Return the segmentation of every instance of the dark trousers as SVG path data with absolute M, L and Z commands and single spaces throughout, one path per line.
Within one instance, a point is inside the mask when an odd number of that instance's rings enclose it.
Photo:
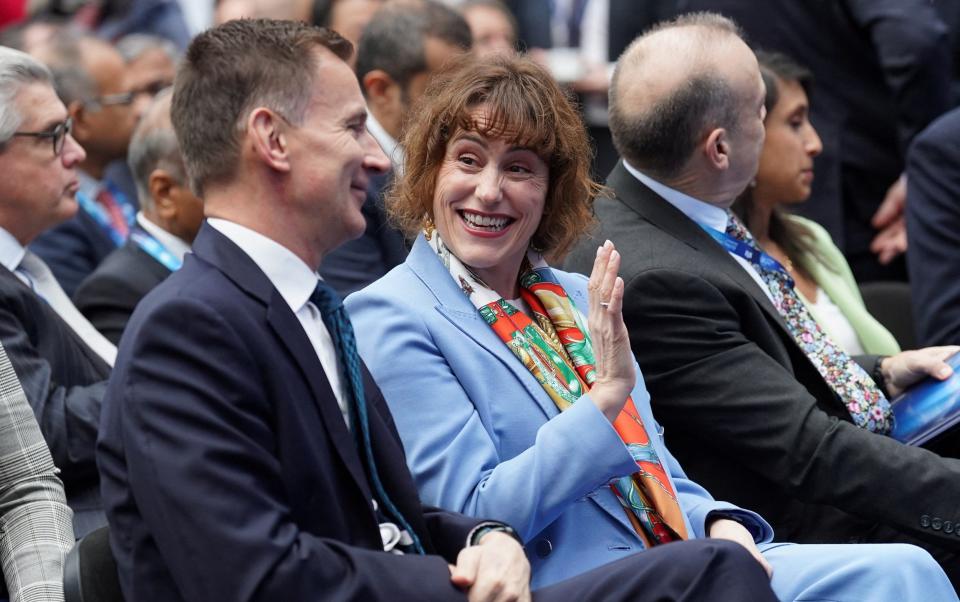
M 770 580 L 758 562 L 739 544 L 723 540 L 701 539 L 668 544 L 650 549 L 534 592 L 533 599 L 537 602 L 564 602 L 581 600 L 626 601 L 641 600 L 650 602 L 735 600 L 739 602 L 764 602 L 778 600 L 770 587 Z

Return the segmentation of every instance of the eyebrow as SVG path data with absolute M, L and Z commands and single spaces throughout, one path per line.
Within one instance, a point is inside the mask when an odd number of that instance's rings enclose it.
M 472 132 L 467 132 L 459 135 L 454 138 L 453 142 L 464 140 L 470 141 L 478 144 L 484 148 L 489 148 L 485 138 Z M 526 151 L 537 154 L 535 150 L 527 146 L 513 145 L 508 150 L 508 152 Z

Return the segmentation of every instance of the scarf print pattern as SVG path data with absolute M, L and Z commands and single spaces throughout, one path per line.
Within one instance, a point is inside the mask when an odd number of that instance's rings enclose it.
M 474 274 L 445 246 L 436 231 L 429 229 L 425 232 L 426 240 L 484 320 L 537 380 L 560 411 L 566 410 L 591 388 L 596 379 L 595 362 L 591 341 L 584 317 L 577 309 L 540 255 L 530 250 L 522 268 L 520 280 L 521 298 L 532 310 L 534 321 L 501 297 Z M 613 426 L 623 440 L 637 465 L 637 472 L 619 479 L 610 485 L 636 532 L 647 547 L 688 538 L 685 523 L 676 495 L 632 400 L 628 398 Z
M 763 269 L 758 263 L 753 263 L 770 291 L 776 309 L 784 319 L 793 338 L 831 388 L 843 402 L 854 423 L 859 427 L 875 433 L 886 435 L 892 431 L 894 420 L 890 403 L 868 374 L 829 338 L 807 309 L 795 291 L 793 279 L 782 269 Z M 727 229 L 728 235 L 751 246 L 759 253 L 759 249 L 752 235 L 733 213 L 729 213 Z

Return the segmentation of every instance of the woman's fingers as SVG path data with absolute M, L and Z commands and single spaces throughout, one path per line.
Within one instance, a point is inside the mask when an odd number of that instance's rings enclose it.
M 620 316 L 622 313 L 624 290 L 624 282 L 621 277 L 617 276 L 614 281 L 607 310 L 612 316 Z
M 604 244 L 598 247 L 597 253 L 592 271 L 589 279 L 588 286 L 589 299 L 591 307 L 598 306 L 600 302 L 605 301 L 602 297 L 601 290 L 608 266 L 613 245 L 608 239 Z

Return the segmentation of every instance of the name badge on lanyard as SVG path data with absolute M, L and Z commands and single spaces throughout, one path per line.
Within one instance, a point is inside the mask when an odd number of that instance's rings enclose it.
M 163 265 L 172 272 L 176 271 L 182 266 L 182 260 L 171 253 L 160 243 L 152 236 L 145 232 L 139 230 L 135 230 L 129 235 L 135 244 L 154 259 Z
M 775 259 L 758 248 L 745 242 L 732 237 L 728 234 L 700 224 L 701 228 L 705 231 L 728 251 L 748 261 L 764 271 L 779 271 L 790 281 L 790 285 L 793 286 L 793 280 L 783 266 Z

